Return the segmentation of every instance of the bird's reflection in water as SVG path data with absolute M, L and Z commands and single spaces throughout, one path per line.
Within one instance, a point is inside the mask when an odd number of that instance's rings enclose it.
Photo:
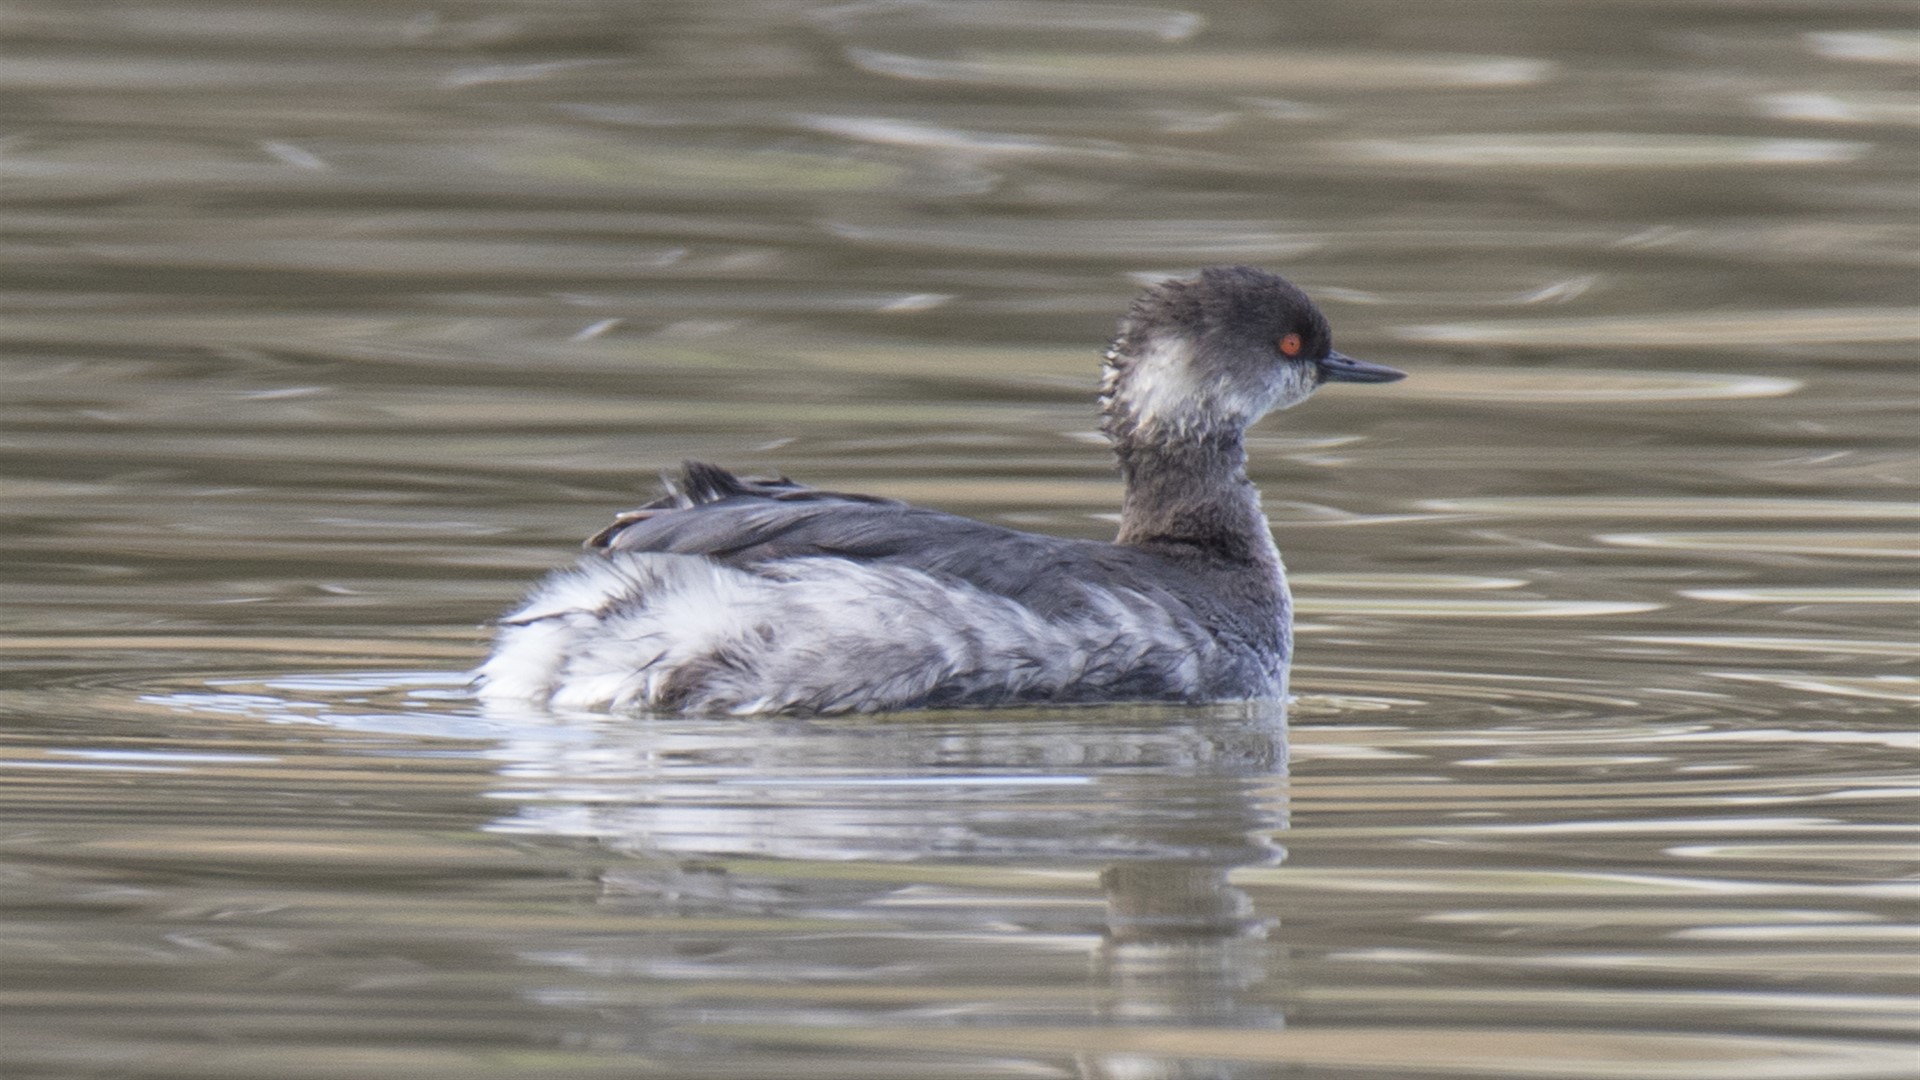
M 1227 882 L 1232 864 L 1139 860 L 1115 864 L 1101 874 L 1109 925 L 1093 964 L 1093 984 L 1105 994 L 1100 1019 L 1111 1024 L 1156 1024 L 1234 1029 L 1280 1027 L 1283 1018 L 1258 991 L 1269 978 L 1272 956 L 1266 937 L 1272 921 L 1260 917 L 1246 893 Z M 1153 1058 L 1132 1054 L 1082 1054 L 1077 1062 L 1081 1075 L 1092 1078 L 1222 1078 L 1249 1075 L 1246 1064 L 1222 1061 Z
M 1284 715 L 1273 705 L 1178 710 L 1162 707 L 795 720 L 668 719 L 518 722 L 502 746 L 499 797 L 517 805 L 489 826 L 500 833 L 589 840 L 599 907 L 647 919 L 647 933 L 583 937 L 578 948 L 531 957 L 634 991 L 611 997 L 650 1003 L 630 1010 L 618 1039 L 633 1051 L 702 1042 L 723 1059 L 729 1046 L 793 1038 L 848 1065 L 915 1053 L 912 1031 L 954 1026 L 1084 1031 L 1086 1040 L 1057 1054 L 1017 1053 L 1092 1077 L 1222 1077 L 1251 1075 L 1246 1064 L 1101 1052 L 1103 1028 L 1146 1025 L 1228 1031 L 1280 1027 L 1269 920 L 1228 879 L 1235 867 L 1274 865 L 1284 857 L 1286 750 Z M 613 1033 L 579 1032 L 601 1046 Z

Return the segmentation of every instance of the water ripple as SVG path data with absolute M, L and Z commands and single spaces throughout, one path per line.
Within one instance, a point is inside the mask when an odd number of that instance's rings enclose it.
M 852 243 L 893 249 L 1007 255 L 1065 260 L 1086 258 L 1197 259 L 1229 261 L 1293 259 L 1321 247 L 1325 240 L 1317 235 L 1275 229 L 1271 223 L 1244 221 L 1110 219 L 1082 220 L 1052 218 L 1042 221 L 974 216 L 958 222 L 894 224 L 829 221 L 823 225 L 830 234 Z
M 1812 51 L 1825 58 L 1849 61 L 1914 65 L 1920 64 L 1920 32 L 1888 30 L 1862 31 L 1823 31 L 1804 34 L 1804 41 Z
M 1581 618 L 1643 613 L 1661 609 L 1665 605 L 1645 602 L 1563 600 L 1497 600 L 1421 598 L 1331 597 L 1310 595 L 1295 598 L 1296 611 L 1311 615 L 1390 615 L 1420 618 L 1529 618 Z
M 1082 38 L 1089 34 L 1121 34 L 1147 36 L 1170 42 L 1191 38 L 1206 24 L 1203 15 L 1178 9 L 1053 0 L 968 0 L 962 3 L 902 3 L 897 0 L 857 0 L 832 5 L 811 14 L 814 19 L 839 31 L 889 29 L 950 34 L 957 31 L 1011 31 L 1023 35 L 1066 31 Z
M 1418 507 L 1435 512 L 1535 519 L 1590 518 L 1635 520 L 1668 519 L 1783 521 L 1813 520 L 1818 521 L 1920 521 L 1920 503 L 1886 501 L 1790 498 L 1747 498 L 1731 496 L 1697 496 L 1546 495 L 1439 499 L 1421 500 Z M 1612 539 L 1608 542 L 1626 543 L 1630 540 Z
M 1626 404 L 1779 397 L 1800 391 L 1806 385 L 1798 379 L 1751 375 L 1656 371 L 1553 370 L 1452 366 L 1424 370 L 1394 393 L 1430 400 L 1540 404 Z
M 1871 150 L 1871 143 L 1854 141 L 1689 135 L 1652 135 L 1594 132 L 1574 134 L 1504 135 L 1438 135 L 1392 139 L 1354 140 L 1327 144 L 1327 150 L 1341 159 L 1376 165 L 1439 166 L 1470 168 L 1685 169 L 1721 166 L 1801 166 L 1855 162 Z
M 1750 586 L 1737 588 L 1685 589 L 1677 594 L 1688 598 L 1736 603 L 1809 604 L 1920 604 L 1920 589 L 1830 586 L 1798 587 Z
M 1897 124 L 1907 126 L 1920 126 L 1920 103 L 1908 95 L 1866 92 L 1828 92 L 1802 91 L 1766 94 L 1756 99 L 1756 108 L 1762 115 L 1785 120 L 1851 124 Z
M 1660 347 L 1687 348 L 1776 347 L 1851 342 L 1920 342 L 1920 308 L 1856 308 L 1846 309 L 1758 310 L 1737 312 L 1649 313 L 1596 317 L 1485 321 L 1403 326 L 1393 332 L 1403 340 L 1440 344 L 1563 347 Z
M 1819 556 L 1920 559 L 1920 538 L 1910 532 L 1775 531 L 1756 531 L 1612 533 L 1596 535 L 1596 541 L 1620 546 L 1713 553 L 1738 553 L 1752 555 L 1790 554 Z
M 948 58 L 909 55 L 852 47 L 846 55 L 861 70 L 898 78 L 1027 87 L 1055 87 L 1088 90 L 1213 90 L 1245 93 L 1292 87 L 1359 90 L 1527 86 L 1547 80 L 1557 69 L 1551 62 L 1523 57 L 1321 51 L 1307 52 L 1185 50 L 1156 53 L 1041 52 L 969 50 Z
M 690 1032 L 771 1045 L 810 1047 L 815 1054 L 829 1047 L 863 1047 L 898 1054 L 936 1050 L 951 1053 L 1039 1054 L 1092 1063 L 1165 1059 L 1255 1063 L 1276 1067 L 1386 1074 L 1413 1073 L 1492 1080 L 1541 1076 L 1541 1062 L 1552 1062 L 1553 1074 L 1599 1080 L 1888 1080 L 1910 1077 L 1911 1055 L 1906 1049 L 1867 1039 L 1774 1036 L 1661 1034 L 1590 1029 L 1534 1029 L 1514 1027 L 1337 1027 L 1276 1030 L 1228 1026 L 1186 1027 L 1166 1025 L 1089 1028 L 1032 1026 L 902 1027 L 723 1024 L 710 1022 L 690 1026 Z

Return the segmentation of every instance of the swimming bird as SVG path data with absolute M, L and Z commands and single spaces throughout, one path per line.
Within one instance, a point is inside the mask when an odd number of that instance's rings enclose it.
M 1099 413 L 1125 483 L 1120 528 L 1112 543 L 1030 533 L 880 497 L 817 490 L 786 479 L 743 478 L 716 466 L 691 462 L 662 498 L 622 514 L 591 539 L 578 565 L 553 573 L 499 623 L 493 653 L 475 672 L 482 699 L 575 708 L 747 714 L 865 712 L 925 707 L 1152 700 L 1186 702 L 1285 698 L 1292 645 L 1291 603 L 1281 559 L 1246 471 L 1246 428 L 1270 411 L 1300 403 L 1326 382 L 1384 383 L 1405 373 L 1335 352 L 1328 322 L 1306 293 L 1279 275 L 1235 265 L 1153 284 L 1131 305 L 1104 359 Z

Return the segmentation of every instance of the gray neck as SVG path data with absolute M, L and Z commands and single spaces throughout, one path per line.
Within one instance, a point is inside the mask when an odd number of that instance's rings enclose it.
M 1137 547 L 1187 550 L 1237 562 L 1264 564 L 1278 562 L 1271 535 L 1259 503 L 1259 494 L 1245 474 L 1244 432 L 1233 429 L 1186 441 L 1143 444 L 1122 436 L 1115 445 L 1126 487 L 1118 543 Z

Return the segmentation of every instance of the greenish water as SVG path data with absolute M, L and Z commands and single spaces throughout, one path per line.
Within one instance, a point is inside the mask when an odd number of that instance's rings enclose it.
M 0 7 L 0 887 L 0 1076 L 12 1078 L 764 1077 L 1901 1078 L 1917 1071 L 1914 846 L 1917 276 L 1920 7 L 1894 2 L 1034 3 L 88 3 L 24 0 Z M 1093 429 L 1098 352 L 1141 277 L 1221 261 L 1280 269 L 1320 297 L 1344 351 L 1413 372 L 1393 387 L 1334 388 L 1254 432 L 1251 463 L 1291 569 L 1302 620 L 1291 710 L 1108 708 L 751 721 L 483 712 L 461 689 L 494 615 L 684 457 L 898 497 L 1061 535 L 1110 536 L 1119 487 Z

